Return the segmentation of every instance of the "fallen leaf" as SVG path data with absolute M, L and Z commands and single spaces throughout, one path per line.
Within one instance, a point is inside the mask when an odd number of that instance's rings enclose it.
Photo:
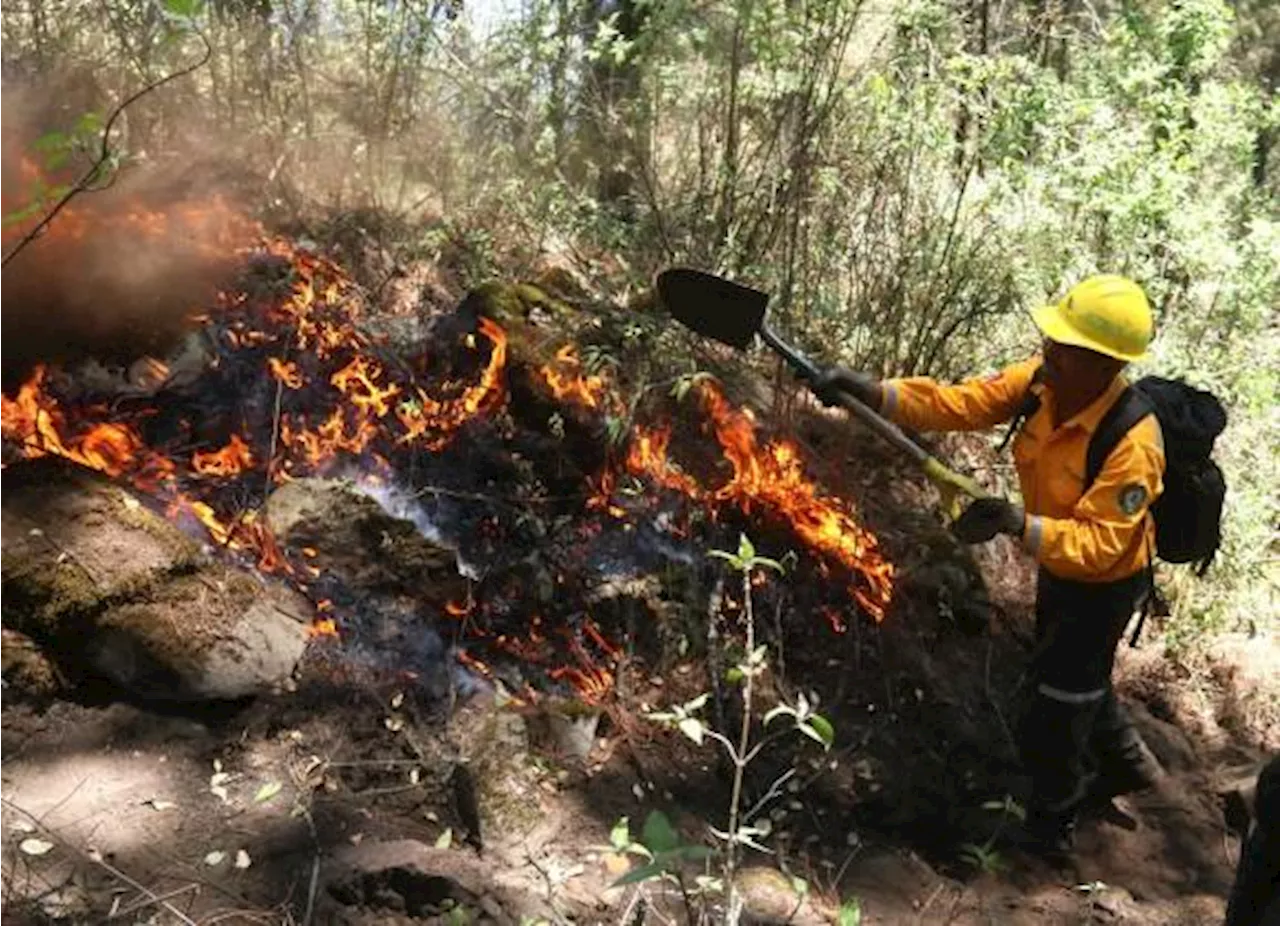
M 419 768 L 416 766 L 410 770 L 409 776 L 409 780 L 411 784 L 417 785 L 420 780 L 421 773 Z
M 178 807 L 175 802 L 150 798 L 140 802 L 145 806 L 147 806 L 158 812 Z
M 222 863 L 226 857 L 226 853 L 222 851 L 216 850 L 208 853 L 203 860 L 207 866 L 216 866 Z
M 619 876 L 628 871 L 630 867 L 630 863 L 628 859 L 624 854 L 612 852 L 604 853 L 603 860 L 604 868 L 608 874 L 615 877 Z
M 452 829 L 447 827 L 434 843 L 436 849 L 450 849 L 452 842 Z
M 13 830 L 20 833 L 32 833 L 36 831 L 34 825 L 24 820 L 13 821 L 12 828 Z
M 403 720 L 398 717 L 388 717 L 384 719 L 384 724 L 389 731 L 393 732 L 397 732 L 403 728 L 404 724 Z
M 238 869 L 247 869 L 252 864 L 251 859 L 246 850 L 242 849 L 237 851 L 234 863 L 234 867 Z
M 364 838 L 364 834 L 361 832 L 353 834 L 349 838 L 349 842 L 354 846 L 360 845 Z
M 54 843 L 33 837 L 26 839 L 21 842 L 19 847 L 23 853 L 33 856 L 43 856 L 54 848 Z
M 270 781 L 262 785 L 255 794 L 254 799 L 254 803 L 262 803 L 270 800 L 278 794 L 282 790 L 282 785 L 280 781 Z
M 404 701 L 404 693 L 396 693 L 392 698 L 389 705 L 394 709 L 398 709 Z
M 222 802 L 227 803 L 229 799 L 227 790 L 223 787 L 219 785 L 210 786 L 210 792 L 219 798 Z

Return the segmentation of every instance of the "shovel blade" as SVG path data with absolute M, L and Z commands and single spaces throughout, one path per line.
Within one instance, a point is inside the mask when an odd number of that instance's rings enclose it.
M 660 300 L 677 321 L 699 334 L 738 349 L 749 347 L 763 325 L 769 295 L 709 274 L 688 268 L 671 268 L 659 274 L 656 282 Z

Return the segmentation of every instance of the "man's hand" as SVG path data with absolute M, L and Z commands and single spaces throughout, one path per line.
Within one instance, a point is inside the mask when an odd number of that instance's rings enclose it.
M 1025 518 L 1022 509 L 1003 499 L 997 498 L 981 498 L 974 501 L 953 524 L 951 528 L 954 535 L 963 542 L 973 544 L 987 541 L 1000 533 L 1019 535 L 1023 532 Z
M 840 406 L 839 393 L 846 392 L 876 410 L 880 405 L 880 386 L 878 381 L 869 375 L 838 366 L 834 366 L 823 371 L 810 385 L 813 392 L 826 406 Z

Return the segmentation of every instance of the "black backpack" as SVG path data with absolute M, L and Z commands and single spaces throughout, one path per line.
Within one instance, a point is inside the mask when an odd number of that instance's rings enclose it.
M 1226 427 L 1227 415 L 1220 401 L 1210 393 L 1175 380 L 1148 375 L 1129 386 L 1105 413 L 1087 448 L 1084 486 L 1090 486 L 1123 436 L 1148 414 L 1155 413 L 1163 434 L 1166 463 L 1163 492 L 1151 507 L 1156 527 L 1157 556 L 1169 563 L 1196 563 L 1196 575 L 1204 576 L 1221 542 L 1221 519 L 1226 490 L 1223 472 L 1210 457 L 1216 438 Z M 1038 408 L 1039 399 L 1029 392 L 1013 421 L 1001 449 L 1008 444 L 1020 423 Z

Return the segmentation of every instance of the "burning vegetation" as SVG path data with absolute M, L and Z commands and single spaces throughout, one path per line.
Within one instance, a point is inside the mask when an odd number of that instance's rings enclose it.
M 522 667 L 509 686 L 531 698 L 543 687 L 566 687 L 590 702 L 607 696 L 635 634 L 645 632 L 593 614 L 587 579 L 663 557 L 701 563 L 709 546 L 749 521 L 793 537 L 799 554 L 827 591 L 811 610 L 842 611 L 852 602 L 874 621 L 883 618 L 893 593 L 893 568 L 849 504 L 825 493 L 805 474 L 804 455 L 794 443 L 763 437 L 749 411 L 734 407 L 716 384 L 698 386 L 702 426 L 719 448 L 720 464 L 700 475 L 673 462 L 671 423 L 630 420 L 621 385 L 604 372 L 587 370 L 573 342 L 547 353 L 548 361 L 514 372 L 508 319 L 459 313 L 411 358 L 373 334 L 360 289 L 339 266 L 287 240 L 269 237 L 220 203 L 156 211 L 97 208 L 91 195 L 64 212 L 6 277 L 6 302 L 24 318 L 40 314 L 45 261 L 62 261 L 61 293 L 84 290 L 80 258 L 105 259 L 128 241 L 140 253 L 153 244 L 160 250 L 139 260 L 146 266 L 168 265 L 173 247 L 207 267 L 237 265 L 240 275 L 203 305 L 185 305 L 182 349 L 155 353 L 132 365 L 127 389 L 107 389 L 52 350 L 3 399 L 5 462 L 58 456 L 126 483 L 166 517 L 232 560 L 287 582 L 315 606 L 311 634 L 340 648 L 361 635 L 371 603 L 316 564 L 315 548 L 278 540 L 262 510 L 273 493 L 296 480 L 337 475 L 454 549 L 475 581 L 465 595 L 417 616 L 443 638 L 451 637 L 455 661 L 478 675 L 505 678 L 499 662 Z M 561 408 L 585 423 L 602 449 L 605 416 L 631 422 L 628 430 L 587 474 L 564 462 L 573 453 L 546 433 L 530 435 L 532 416 L 514 408 L 516 382 L 550 408 Z M 547 538 L 527 527 L 532 509 L 542 519 L 569 526 L 555 541 L 567 551 L 538 577 L 506 582 Z M 140 273 L 133 284 L 198 299 L 200 288 L 175 288 L 170 276 Z M 536 472 L 518 499 L 491 491 L 513 481 L 530 456 Z M 86 296 L 80 306 L 95 325 L 97 304 Z

